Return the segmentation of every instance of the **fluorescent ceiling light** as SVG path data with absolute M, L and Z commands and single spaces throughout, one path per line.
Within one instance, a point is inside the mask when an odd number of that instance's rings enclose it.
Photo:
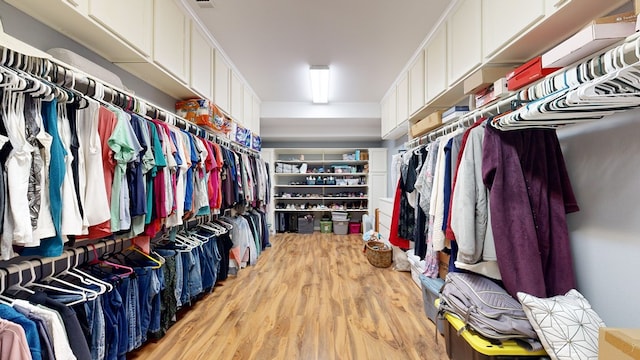
M 314 104 L 324 104 L 328 103 L 329 72 L 329 66 L 310 66 L 310 76 L 312 92 L 312 100 Z

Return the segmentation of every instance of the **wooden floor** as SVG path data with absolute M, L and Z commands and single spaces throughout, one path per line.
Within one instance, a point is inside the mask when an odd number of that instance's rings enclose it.
M 359 360 L 416 359 L 447 360 L 443 338 L 439 335 L 436 345 L 434 325 L 425 317 L 421 291 L 412 281 L 409 273 L 395 271 L 390 268 L 381 269 L 371 266 L 362 252 L 362 239 L 356 235 L 341 236 L 316 232 L 312 235 L 282 234 L 272 237 L 272 247 L 262 254 L 256 266 L 241 270 L 237 277 L 230 277 L 220 287 L 190 308 L 159 342 L 144 345 L 142 349 L 130 354 L 127 359 L 269 359 L 355 359 Z

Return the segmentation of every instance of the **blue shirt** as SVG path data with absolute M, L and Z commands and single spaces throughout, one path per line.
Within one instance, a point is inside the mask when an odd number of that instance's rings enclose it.
M 0 318 L 4 319 L 17 324 L 21 326 L 24 330 L 29 348 L 33 359 L 36 360 L 42 359 L 40 339 L 36 324 L 25 316 L 8 305 L 0 303 Z

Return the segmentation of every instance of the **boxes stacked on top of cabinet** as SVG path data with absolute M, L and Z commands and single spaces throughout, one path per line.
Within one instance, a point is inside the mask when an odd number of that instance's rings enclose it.
M 344 212 L 332 212 L 333 230 L 334 234 L 339 235 L 344 235 L 348 234 L 349 222 L 348 213 Z

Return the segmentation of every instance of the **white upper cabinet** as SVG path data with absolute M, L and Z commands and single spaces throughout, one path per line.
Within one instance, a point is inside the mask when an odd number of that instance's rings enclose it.
M 442 25 L 433 36 L 426 49 L 426 104 L 444 91 L 448 87 L 447 78 L 447 24 L 443 23 Z
M 247 123 L 244 117 L 244 106 L 243 102 L 244 94 L 244 86 L 242 81 L 240 77 L 233 71 L 231 71 L 231 110 L 231 116 L 237 121 L 245 125 L 245 127 Z
M 452 13 L 448 20 L 448 61 L 449 67 L 448 76 L 449 84 L 452 84 L 461 78 L 482 63 L 482 28 L 481 24 L 482 0 L 463 0 L 459 6 Z M 515 15 L 505 13 L 505 16 L 513 16 Z
M 213 49 L 205 37 L 197 27 L 195 23 L 191 23 L 191 42 L 190 47 L 191 51 L 190 62 L 191 60 L 190 73 L 190 86 L 195 90 L 202 94 L 207 99 L 213 99 Z
M 396 88 L 394 87 L 385 98 L 381 101 L 381 134 L 383 138 L 387 135 L 395 128 L 396 124 L 397 115 L 396 110 Z
M 536 22 L 545 16 L 545 0 L 482 0 L 482 29 L 483 53 L 484 57 L 489 57 L 516 36 L 523 32 Z M 510 16 L 506 14 L 519 14 L 516 16 Z
M 160 0 L 155 0 L 153 12 L 154 16 L 154 43 L 153 59 L 155 63 L 179 79 L 187 83 L 189 82 L 189 43 L 190 22 L 181 9 L 174 1 Z M 129 25 L 135 27 L 135 21 Z M 123 9 L 128 9 L 126 5 Z M 130 0 L 127 4 L 131 4 Z
M 417 111 L 426 103 L 425 98 L 426 89 L 425 78 L 425 52 L 421 51 L 412 64 L 409 71 L 409 83 L 410 89 L 409 94 L 410 98 L 409 105 L 409 115 L 411 115 Z
M 253 126 L 254 128 L 252 129 L 254 133 L 259 134 L 260 134 L 260 101 L 258 97 L 253 95 L 252 100 L 253 104 L 252 108 Z
M 243 86 L 244 90 L 243 99 L 243 113 L 244 121 L 247 127 L 251 130 L 255 132 L 255 127 L 253 115 L 253 108 L 252 110 L 253 102 L 253 94 L 248 86 Z
M 230 98 L 229 94 L 230 88 L 230 67 L 222 55 L 219 51 L 215 51 L 214 80 L 214 103 L 222 110 L 229 114 L 230 112 Z
M 409 92 L 408 76 L 405 72 L 402 76 L 398 82 L 397 87 L 397 113 L 396 124 L 399 124 L 408 119 L 409 97 L 408 91 Z
M 90 17 L 108 29 L 122 40 L 130 45 L 140 52 L 145 56 L 150 56 L 152 53 L 153 17 L 153 0 L 138 0 L 134 1 L 126 0 L 91 0 L 88 5 Z M 68 2 L 78 6 L 79 8 L 89 0 L 68 0 Z

